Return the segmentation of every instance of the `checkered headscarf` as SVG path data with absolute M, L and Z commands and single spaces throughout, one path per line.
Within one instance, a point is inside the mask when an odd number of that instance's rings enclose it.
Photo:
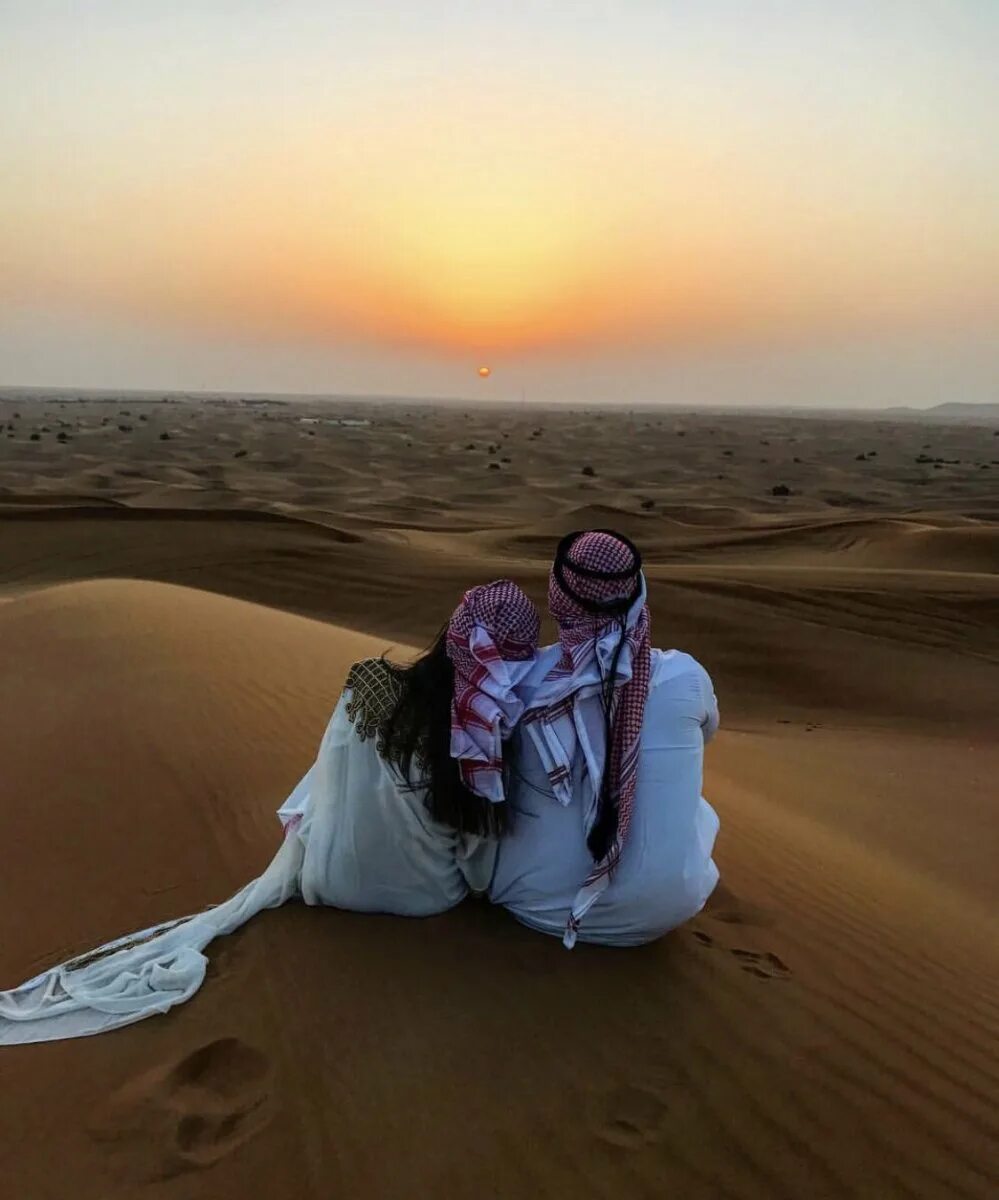
M 585 696 L 602 695 L 611 734 L 598 752 L 603 761 L 603 778 L 591 780 L 584 821 L 588 838 L 598 825 L 610 843 L 583 883 L 570 915 L 564 942 L 572 947 L 581 919 L 606 887 L 618 863 L 631 821 L 636 787 L 639 745 L 651 674 L 650 622 L 640 561 L 631 545 L 610 531 L 582 532 L 562 548 L 550 578 L 549 606 L 558 624 L 562 655 L 533 697 L 524 723 L 543 759 L 556 799 L 563 804 L 571 803 L 571 773 L 581 734 L 592 742 L 591 734 L 581 729 L 575 704 Z
M 452 707 L 451 756 L 457 760 L 464 785 L 472 792 L 496 804 L 504 800 L 502 743 L 511 733 L 524 708 L 513 689 L 531 667 L 537 653 L 540 619 L 536 608 L 519 586 L 509 580 L 502 580 L 469 589 L 449 622 L 446 640 L 447 652 L 454 669 L 454 693 Z

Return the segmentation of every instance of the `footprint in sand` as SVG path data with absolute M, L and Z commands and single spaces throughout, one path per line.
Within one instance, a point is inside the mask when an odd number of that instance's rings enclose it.
M 668 1110 L 667 1102 L 654 1092 L 642 1087 L 627 1085 L 616 1088 L 604 1099 L 602 1117 L 598 1122 L 597 1135 L 604 1141 L 614 1146 L 632 1150 L 655 1143 L 659 1140 Z
M 735 948 L 730 951 L 740 962 L 743 970 L 760 978 L 767 979 L 789 979 L 792 973 L 789 967 L 774 952 L 758 952 L 746 949 Z
M 776 953 L 740 948 L 730 948 L 729 952 L 737 959 L 743 970 L 759 978 L 784 980 L 791 977 L 792 971 Z M 712 936 L 700 930 L 694 930 L 691 935 L 698 943 L 706 948 L 713 948 L 716 943 Z
M 146 1181 L 171 1178 L 183 1172 L 210 1167 L 258 1133 L 271 1117 L 270 1093 L 271 1071 L 269 1060 L 259 1050 L 236 1038 L 223 1038 L 208 1043 L 178 1060 L 160 1066 L 125 1084 L 113 1095 L 91 1130 L 94 1137 L 108 1145 L 111 1168 L 128 1179 Z

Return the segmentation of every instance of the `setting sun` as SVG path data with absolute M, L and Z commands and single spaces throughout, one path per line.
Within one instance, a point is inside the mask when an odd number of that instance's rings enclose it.
M 478 369 L 478 374 L 482 379 L 488 378 L 491 374 L 491 368 L 487 366 L 480 366 Z

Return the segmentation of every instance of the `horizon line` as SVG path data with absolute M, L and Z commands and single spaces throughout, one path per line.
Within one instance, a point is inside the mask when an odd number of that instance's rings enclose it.
M 531 400 L 524 398 L 415 395 L 396 393 L 365 393 L 257 391 L 238 389 L 220 389 L 81 387 L 0 384 L 0 396 L 73 396 L 80 400 L 93 400 L 102 397 L 154 397 L 198 400 L 202 399 L 271 401 L 281 403 L 300 401 L 323 401 L 377 403 L 494 405 L 498 404 L 557 409 L 576 408 L 581 411 L 629 408 L 633 410 L 669 409 L 687 412 L 717 412 L 774 411 L 810 414 L 849 412 L 854 413 L 887 414 L 903 412 L 929 413 L 942 408 L 982 409 L 987 410 L 999 408 L 999 401 L 940 401 L 925 405 L 893 405 L 874 407 L 847 404 L 808 406 L 777 402 L 768 403 L 748 402 L 744 404 L 688 403 L 673 401 L 592 401 L 582 404 L 567 400 Z

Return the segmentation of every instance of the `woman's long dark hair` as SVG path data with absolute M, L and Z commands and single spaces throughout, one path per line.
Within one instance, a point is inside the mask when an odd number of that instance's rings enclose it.
M 471 792 L 462 781 L 456 760 L 450 755 L 451 709 L 454 685 L 453 665 L 446 651 L 446 627 L 425 654 L 408 667 L 392 665 L 401 689 L 401 697 L 380 729 L 383 756 L 410 790 L 426 789 L 423 803 L 432 819 L 463 833 L 498 836 L 508 828 L 508 803 L 493 803 Z

